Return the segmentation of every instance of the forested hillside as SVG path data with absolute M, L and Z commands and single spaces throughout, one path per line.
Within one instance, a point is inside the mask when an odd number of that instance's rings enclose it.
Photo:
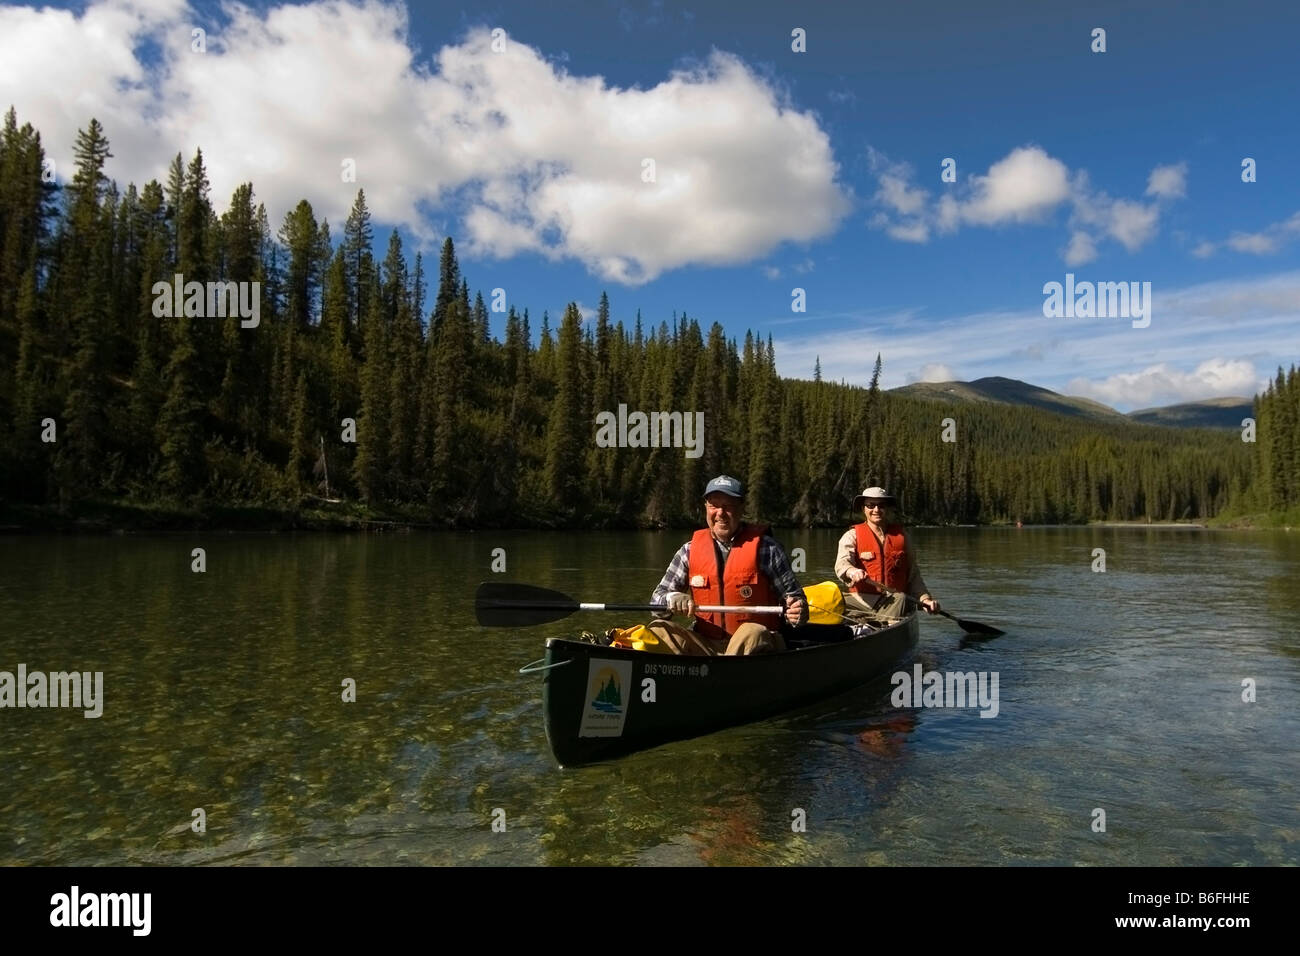
M 700 491 L 708 477 L 726 471 L 750 483 L 751 512 L 774 522 L 842 523 L 852 496 L 870 481 L 898 490 L 910 521 L 962 522 L 1177 519 L 1210 517 L 1249 490 L 1284 508 L 1297 499 L 1297 395 L 1294 372 L 1259 400 L 1260 443 L 1249 446 L 1235 433 L 1073 420 L 1035 408 L 923 401 L 850 385 L 778 378 L 771 338 L 749 332 L 741 342 L 686 315 L 612 322 L 608 298 L 586 322 L 572 304 L 555 321 L 510 301 L 497 317 L 461 273 L 449 238 L 434 277 L 419 254 L 409 259 L 396 232 L 379 262 L 363 190 L 337 236 L 304 199 L 274 228 L 249 183 L 238 187 L 221 213 L 212 204 L 202 153 L 173 159 L 166 182 L 120 188 L 103 175 L 111 144 L 95 120 L 77 137 L 75 174 L 60 188 L 44 180 L 41 137 L 8 111 L 0 146 L 0 498 L 61 509 L 86 501 L 185 507 L 260 505 L 293 510 L 314 497 L 330 497 L 372 515 L 456 525 L 663 525 L 698 521 Z M 705 438 L 699 458 L 678 447 L 597 447 L 595 417 L 622 404 L 630 411 L 704 412 Z M 160 314 L 154 284 L 179 274 L 188 282 L 259 283 L 258 320 Z M 879 361 L 874 347 L 862 354 L 864 372 Z
M 1286 372 L 1279 366 L 1275 378 L 1262 395 L 1255 396 L 1254 415 L 1257 425 L 1257 439 L 1254 445 L 1252 473 L 1255 477 L 1245 494 L 1233 500 L 1231 510 L 1235 514 L 1251 514 L 1266 513 L 1273 516 L 1276 523 L 1300 524 L 1300 375 L 1293 364 Z

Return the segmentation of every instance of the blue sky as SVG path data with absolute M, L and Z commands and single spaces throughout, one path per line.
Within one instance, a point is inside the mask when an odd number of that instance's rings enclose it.
M 1058 3 L 794 4 L 785 3 L 381 4 L 220 5 L 179 0 L 104 0 L 46 7 L 0 4 L 0 97 L 41 130 L 48 152 L 67 169 L 74 132 L 94 113 L 105 125 L 115 153 L 108 172 L 122 183 L 163 176 L 169 156 L 203 147 L 219 210 L 236 184 L 250 179 L 275 220 L 304 196 L 338 231 L 358 185 L 367 191 L 381 252 L 392 226 L 433 258 L 444 234 L 452 234 L 472 289 L 505 288 L 510 303 L 555 316 L 573 299 L 590 315 L 603 289 L 617 318 L 657 323 L 678 310 L 740 338 L 747 327 L 773 336 L 781 374 L 808 378 L 818 356 L 828 377 L 863 383 L 880 351 L 886 384 L 1005 375 L 1127 409 L 1223 395 L 1250 395 L 1276 368 L 1300 359 L 1300 74 L 1295 53 L 1300 13 L 1288 2 L 1089 4 L 1086 13 Z M 1080 281 L 1152 283 L 1151 325 L 1138 329 L 1125 318 L 1046 319 L 1043 286 L 1070 272 Z M 941 182 L 941 160 L 955 159 L 957 182 Z M 1256 160 L 1256 182 L 1242 183 L 1242 158 Z M 355 160 L 356 182 L 341 182 L 340 161 Z M 793 289 L 804 289 L 806 312 L 791 311 Z M 1106 52 L 1092 52 L 1095 27 L 1105 29 Z M 206 30 L 202 54 L 191 48 L 194 26 Z M 806 52 L 793 52 L 793 29 L 804 29 Z M 655 181 L 644 182 L 645 158 L 655 160 Z

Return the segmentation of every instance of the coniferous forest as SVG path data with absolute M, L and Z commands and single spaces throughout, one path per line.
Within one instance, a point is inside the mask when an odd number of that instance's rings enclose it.
M 1285 512 L 1300 505 L 1300 387 L 1293 367 L 1256 399 L 1257 441 L 1248 443 L 1235 431 L 1101 424 L 1011 405 L 941 405 L 879 391 L 879 350 L 863 351 L 863 370 L 876 365 L 871 387 L 778 377 L 771 337 L 749 332 L 741 342 L 684 314 L 612 322 L 608 297 L 586 322 L 572 303 L 556 318 L 510 304 L 496 315 L 460 271 L 452 239 L 445 240 L 437 267 L 407 253 L 394 231 L 380 260 L 363 190 L 338 232 L 303 200 L 276 226 L 248 183 L 237 188 L 221 213 L 212 202 L 202 152 L 172 160 L 165 182 L 120 188 L 103 173 L 111 143 L 94 119 L 77 137 L 73 175 L 60 185 L 49 180 L 39 133 L 9 110 L 0 139 L 0 501 L 13 515 L 72 513 L 89 505 L 199 513 L 238 508 L 398 520 L 440 526 L 658 526 L 697 524 L 700 492 L 708 477 L 728 471 L 749 483 L 749 513 L 775 523 L 841 524 L 853 496 L 868 482 L 898 491 L 910 521 L 959 523 L 1202 519 L 1228 511 Z M 630 410 L 704 412 L 705 440 L 697 458 L 679 448 L 598 447 L 595 417 L 622 404 Z M 159 313 L 154 285 L 180 273 L 186 282 L 259 283 L 258 321 Z M 942 440 L 944 418 L 954 419 L 956 441 Z

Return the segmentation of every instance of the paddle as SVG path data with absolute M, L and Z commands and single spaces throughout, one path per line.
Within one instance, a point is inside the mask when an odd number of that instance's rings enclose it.
M 978 622 L 958 618 L 946 611 L 940 609 L 937 613 L 948 618 L 958 624 L 965 633 L 992 636 L 997 636 L 1005 634 L 1003 630 Z M 887 594 L 901 593 L 889 588 L 879 582 L 866 578 L 865 580 Z M 919 607 L 921 606 L 919 600 L 909 595 L 904 595 L 906 601 Z
M 505 582 L 483 582 L 478 586 L 475 599 L 475 610 L 478 623 L 483 626 L 504 626 L 525 627 L 557 621 L 579 611 L 662 612 L 668 610 L 664 605 L 595 603 L 579 602 L 560 592 L 531 585 Z M 786 608 L 779 606 L 752 606 L 709 605 L 697 606 L 697 610 L 705 612 L 764 614 L 783 614 Z

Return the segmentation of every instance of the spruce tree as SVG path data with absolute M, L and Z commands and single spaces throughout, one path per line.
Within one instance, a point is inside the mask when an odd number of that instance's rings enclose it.
M 303 330 L 313 325 L 317 312 L 320 283 L 331 253 L 327 223 L 318 224 L 309 201 L 301 200 L 293 210 L 287 213 L 279 233 L 279 239 L 288 255 L 284 279 L 287 320 L 294 329 Z M 294 388 L 294 382 L 288 382 L 285 387 L 290 391 Z
M 62 496 L 65 503 L 96 491 L 102 484 L 104 450 L 107 438 L 107 384 L 108 362 L 104 347 L 109 321 L 113 216 L 105 200 L 113 189 L 102 169 L 111 154 L 101 125 L 93 118 L 85 130 L 79 130 L 74 150 L 76 171 L 69 188 L 69 202 L 64 234 L 67 252 L 60 270 L 61 305 L 65 312 L 73 350 L 63 370 L 65 400 L 61 416 L 65 437 L 60 442 L 57 457 Z
M 463 442 L 464 426 L 462 396 L 464 379 L 469 373 L 466 364 L 470 336 L 469 321 L 454 298 L 448 305 L 438 329 L 430 384 L 436 429 L 432 437 L 432 447 L 428 504 L 432 513 L 443 516 L 453 513 L 460 498 L 465 492 L 463 473 L 465 467 Z
M 346 294 L 346 308 L 345 313 L 350 330 L 359 330 L 367 308 L 365 294 L 369 287 L 373 265 L 373 233 L 370 214 L 367 206 L 363 189 L 359 189 L 354 203 L 344 226 L 344 235 L 341 247 L 344 259 Z
M 554 505 L 566 512 L 576 509 L 582 497 L 583 491 L 581 463 L 585 459 L 581 453 L 586 433 L 582 416 L 583 386 L 580 375 L 581 359 L 581 317 L 575 302 L 566 307 L 561 323 L 557 351 L 556 386 L 547 435 L 546 486 Z
M 439 270 L 439 282 L 432 315 L 431 333 L 436 330 L 444 318 L 449 305 L 459 294 L 461 279 L 453 242 L 450 236 L 444 240 L 441 252 Z
M 365 361 L 360 373 L 360 410 L 356 418 L 356 455 L 354 463 L 354 482 L 362 497 L 374 505 L 384 499 L 388 491 L 385 476 L 389 443 L 388 438 L 389 388 L 387 331 L 377 282 L 372 275 L 370 289 L 366 290 L 369 312 L 363 321 Z
M 307 383 L 305 373 L 300 372 L 294 388 L 293 411 L 290 424 L 290 449 L 285 468 L 285 477 L 286 489 L 291 501 L 302 493 L 305 478 L 315 457 L 313 453 L 310 431 L 310 418 Z

